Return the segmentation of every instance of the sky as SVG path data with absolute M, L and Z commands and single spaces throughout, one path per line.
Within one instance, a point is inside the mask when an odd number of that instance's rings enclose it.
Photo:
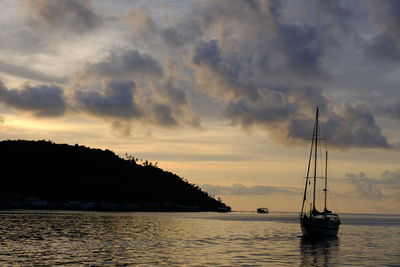
M 336 212 L 377 213 L 400 214 L 400 1 L 392 0 L 375 1 L 363 0 L 334 1 L 328 0 L 268 0 L 203 0 L 199 1 L 181 0 L 115 0 L 2 0 L 0 4 L 2 14 L 0 21 L 0 139 L 51 140 L 57 143 L 77 144 L 111 150 L 122 157 L 126 154 L 155 163 L 162 169 L 173 172 L 221 199 L 238 212 L 267 206 L 271 211 L 300 211 L 315 110 L 319 106 L 321 131 L 329 151 L 329 184 L 328 207 Z

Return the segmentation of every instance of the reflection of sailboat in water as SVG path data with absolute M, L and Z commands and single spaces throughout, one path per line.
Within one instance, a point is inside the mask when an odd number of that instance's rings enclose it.
M 339 265 L 340 256 L 338 258 L 339 248 L 340 243 L 338 237 L 334 236 L 322 239 L 318 239 L 310 238 L 303 236 L 300 240 L 301 264 L 299 265 L 304 267 L 315 266 L 315 267 L 322 266 Z
M 341 223 L 338 215 L 333 213 L 327 209 L 327 166 L 328 152 L 325 153 L 325 176 L 321 177 L 317 177 L 317 168 L 318 142 L 320 139 L 319 135 L 318 114 L 318 107 L 316 111 L 311 147 L 308 164 L 306 180 L 300 218 L 300 224 L 304 236 L 314 236 L 318 237 L 329 236 L 336 236 L 339 230 L 339 226 Z M 324 209 L 322 212 L 317 210 L 316 205 L 316 194 L 317 178 L 324 178 Z M 307 199 L 308 191 L 307 193 L 308 186 L 311 182 L 311 178 L 313 179 L 312 192 L 312 200 L 309 213 L 304 212 L 304 206 Z M 313 166 L 313 176 L 310 178 L 310 170 Z

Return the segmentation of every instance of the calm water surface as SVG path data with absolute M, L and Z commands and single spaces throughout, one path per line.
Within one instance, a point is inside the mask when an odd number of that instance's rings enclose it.
M 277 213 L 263 214 L 234 212 L 225 214 L 211 213 L 113 213 L 21 211 L 19 212 L 0 212 L 0 266 L 51 266 L 68 264 L 72 266 L 254 266 L 400 266 L 400 215 L 357 215 L 345 214 L 341 216 L 343 224 L 337 238 L 321 240 L 306 240 L 301 237 L 297 213 Z

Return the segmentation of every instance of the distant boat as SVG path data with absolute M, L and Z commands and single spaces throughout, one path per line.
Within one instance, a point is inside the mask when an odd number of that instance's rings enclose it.
M 303 235 L 306 236 L 317 237 L 336 236 L 339 230 L 339 226 L 341 223 L 338 215 L 327 209 L 327 170 L 328 152 L 325 153 L 325 175 L 321 177 L 317 177 L 317 170 L 319 167 L 317 166 L 318 142 L 321 139 L 319 135 L 318 115 L 318 108 L 317 106 L 315 120 L 308 165 L 302 205 L 300 216 L 300 223 Z M 318 211 L 316 207 L 316 198 L 317 178 L 324 178 L 324 184 L 323 190 L 324 194 L 324 211 Z M 312 194 L 309 213 L 304 211 L 304 206 L 309 194 L 307 190 L 312 188 Z M 310 177 L 310 169 L 313 168 L 313 175 Z M 307 188 L 309 184 L 311 188 Z M 312 187 L 311 186 L 311 178 L 312 180 Z
M 261 213 L 268 214 L 269 212 L 268 208 L 258 208 L 257 211 L 257 213 Z

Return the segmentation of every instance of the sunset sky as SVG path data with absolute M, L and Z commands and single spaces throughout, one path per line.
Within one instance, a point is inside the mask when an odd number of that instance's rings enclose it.
M 306 1 L 210 0 L 191 1 L 187 0 L 91 0 L 2 0 L 0 4 L 2 14 L 0 21 L 0 139 L 52 140 L 57 143 L 79 144 L 113 151 L 123 157 L 126 153 L 158 164 L 163 169 L 173 172 L 222 199 L 235 210 L 254 210 L 259 207 L 267 207 L 274 211 L 296 211 L 300 209 L 315 107 L 320 109 L 321 128 L 330 152 L 329 171 L 330 198 L 328 206 L 336 212 L 379 213 L 400 213 L 400 1 L 392 0 Z

